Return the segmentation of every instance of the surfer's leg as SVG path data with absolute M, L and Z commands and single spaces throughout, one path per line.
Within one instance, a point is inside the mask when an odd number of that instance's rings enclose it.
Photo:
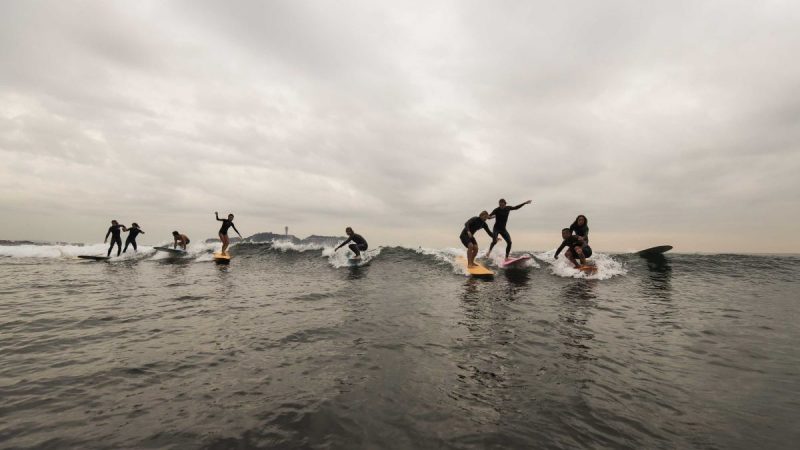
M 493 231 L 492 237 L 492 241 L 486 255 L 487 255 L 487 258 L 491 253 L 493 248 L 496 244 L 498 241 L 499 230 L 495 229 L 494 228 Z
M 134 252 L 137 252 L 138 250 L 137 245 L 135 240 L 131 240 L 130 242 L 133 248 Z M 126 242 L 126 246 L 127 248 L 127 244 Z
M 467 253 L 468 259 L 468 267 L 475 267 L 475 259 L 478 253 L 479 248 L 476 239 L 472 238 L 469 244 Z
M 512 241 L 511 240 L 510 235 L 506 229 L 503 229 L 500 233 L 506 242 L 507 243 L 506 247 L 506 251 L 505 256 L 507 260 L 509 258 L 512 245 Z
M 228 237 L 226 234 L 220 233 L 219 236 L 222 243 L 222 246 L 221 253 L 225 254 L 228 246 L 229 244 Z
M 588 258 L 592 256 L 593 252 L 590 246 L 588 245 L 584 245 L 582 249 L 583 253 L 585 258 Z
M 107 257 L 110 257 L 112 251 L 115 243 L 116 242 L 112 239 L 109 247 L 107 253 Z
M 576 261 L 574 254 L 573 249 L 568 249 L 565 253 L 565 255 L 568 259 L 576 268 L 580 266 L 578 264 Z
M 355 255 L 355 257 L 359 257 L 360 255 L 360 251 L 357 245 L 353 243 L 354 244 L 349 244 L 348 247 Z
M 118 258 L 121 254 L 122 246 L 121 237 L 120 239 L 116 239 L 114 242 L 116 243 L 117 247 L 117 254 Z M 112 245 L 113 247 L 113 244 Z
M 581 265 L 585 265 L 586 263 L 583 251 L 581 247 L 577 246 L 574 248 L 574 252 L 578 255 L 576 256 L 580 259 Z

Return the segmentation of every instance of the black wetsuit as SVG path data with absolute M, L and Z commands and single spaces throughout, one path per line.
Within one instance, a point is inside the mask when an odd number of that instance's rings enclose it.
M 105 239 L 109 239 L 108 238 L 110 234 L 112 237 L 110 246 L 107 255 L 109 258 L 115 243 L 118 247 L 118 251 L 117 256 L 120 256 L 122 248 L 121 235 L 121 231 L 122 225 L 110 225 Z
M 228 230 L 228 229 L 232 227 L 238 234 L 238 231 L 234 225 L 232 220 L 224 219 L 217 219 L 223 222 L 221 227 L 219 231 L 220 234 L 225 235 L 227 236 Z
M 349 249 L 354 252 L 356 257 L 360 256 L 360 252 L 368 250 L 368 244 L 366 240 L 360 235 L 354 233 L 345 241 L 338 247 L 340 247 L 352 241 L 353 243 L 348 246 Z
M 502 236 L 506 243 L 506 258 L 509 257 L 512 244 L 511 239 L 506 227 L 510 211 L 520 209 L 525 203 L 515 206 L 498 207 L 494 209 L 490 215 L 495 217 L 492 236 L 493 240 L 489 249 L 489 254 L 498 240 L 498 236 Z
M 588 235 L 589 231 L 589 228 L 585 223 L 582 227 L 574 223 L 570 226 L 570 230 L 574 232 L 575 235 L 583 238 L 582 249 L 585 257 L 589 257 L 592 253 L 592 249 L 589 245 L 589 239 Z
M 471 218 L 466 222 L 464 227 L 459 237 L 463 245 L 468 248 L 470 243 L 477 245 L 477 241 L 474 239 L 474 233 L 483 228 L 490 236 L 494 236 L 484 220 L 477 216 Z M 468 232 L 473 235 L 471 238 L 468 234 Z
M 575 247 L 582 248 L 584 255 L 582 255 L 586 258 L 590 257 L 592 253 L 591 249 L 588 245 L 584 245 L 583 241 L 576 235 L 572 235 L 564 240 L 558 248 L 554 256 L 558 256 L 565 247 L 568 248 L 568 252 L 572 250 L 571 256 L 576 258 L 579 256 L 574 252 Z
M 126 252 L 129 245 L 133 245 L 132 246 L 135 252 L 137 249 L 136 237 L 140 234 L 145 234 L 140 228 L 136 227 L 132 227 L 128 229 L 129 233 L 124 246 L 123 253 Z

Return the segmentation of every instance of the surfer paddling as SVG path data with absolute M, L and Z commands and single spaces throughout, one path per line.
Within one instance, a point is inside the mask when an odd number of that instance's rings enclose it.
M 173 249 L 177 249 L 180 244 L 182 250 L 186 251 L 187 246 L 190 242 L 189 237 L 184 234 L 182 234 L 177 231 L 173 231 L 172 233 L 174 240 Z
M 489 217 L 489 213 L 486 211 L 482 211 L 478 216 L 470 218 L 465 224 L 463 229 L 459 237 L 462 243 L 467 249 L 467 264 L 468 268 L 476 267 L 475 261 L 478 251 L 478 244 L 473 234 L 483 228 L 494 240 L 494 236 L 488 227 L 486 221 Z
M 565 255 L 576 268 L 586 265 L 586 258 L 591 257 L 591 248 L 584 245 L 584 241 L 582 237 L 577 235 L 573 235 L 571 228 L 564 228 L 562 231 L 562 236 L 563 240 L 553 257 L 557 260 L 559 255 L 564 248 L 567 248 Z M 580 260 L 580 265 L 576 262 L 576 258 Z
M 360 235 L 354 232 L 351 227 L 347 227 L 345 231 L 349 238 L 343 242 L 335 248 L 334 252 L 339 250 L 342 247 L 350 242 L 353 242 L 347 247 L 355 254 L 354 259 L 360 259 L 362 251 L 366 251 L 368 248 L 368 244 L 366 240 Z
M 231 226 L 241 239 L 242 237 L 238 230 L 233 223 L 234 215 L 232 214 L 228 214 L 227 219 L 220 219 L 218 214 L 215 210 L 215 216 L 217 221 L 223 222 L 221 227 L 219 231 L 219 236 L 222 243 L 221 254 L 227 254 L 227 249 L 229 245 L 228 230 Z
M 138 251 L 137 250 L 137 246 L 136 239 L 139 234 L 146 234 L 141 229 L 138 224 L 134 222 L 131 227 L 124 230 L 129 233 L 129 234 L 126 240 L 125 245 L 122 251 L 124 254 L 130 244 L 133 248 L 134 252 Z
M 489 216 L 490 219 L 494 218 L 495 220 L 492 236 L 493 239 L 486 256 L 489 256 L 493 248 L 498 242 L 498 236 L 501 236 L 506 242 L 505 260 L 509 259 L 512 245 L 511 239 L 506 227 L 510 211 L 516 210 L 532 202 L 531 199 L 515 206 L 507 206 L 507 203 L 505 199 L 499 199 L 499 206 L 493 210 Z
M 109 234 L 112 238 L 111 243 L 107 253 L 107 257 L 110 257 L 112 251 L 115 245 L 117 245 L 117 256 L 121 256 L 120 255 L 122 249 L 121 234 L 121 230 L 127 231 L 127 228 L 123 225 L 119 224 L 115 219 L 111 221 L 112 224 L 109 228 L 105 237 L 104 242 L 105 244 L 108 240 Z

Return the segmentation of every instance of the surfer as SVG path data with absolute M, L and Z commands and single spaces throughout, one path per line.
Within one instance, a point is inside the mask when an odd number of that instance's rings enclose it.
M 140 234 L 146 234 L 141 229 L 138 224 L 134 222 L 131 227 L 125 230 L 126 232 L 130 232 L 126 240 L 123 252 L 124 253 L 126 252 L 129 245 L 133 245 L 132 246 L 135 253 L 137 249 L 136 237 Z
M 582 238 L 585 245 L 588 246 L 589 242 L 588 234 L 589 230 L 587 217 L 583 215 L 578 215 L 575 220 L 570 226 L 569 229 L 576 235 Z
M 498 240 L 498 236 L 502 236 L 506 243 L 505 259 L 509 259 L 512 242 L 506 227 L 510 211 L 516 210 L 533 201 L 529 200 L 527 201 L 515 206 L 507 206 L 507 203 L 505 199 L 499 199 L 499 206 L 492 211 L 488 218 L 495 218 L 492 236 L 493 239 L 486 256 L 489 256 L 493 248 L 496 244 Z
M 474 261 L 478 251 L 478 243 L 474 237 L 474 233 L 481 229 L 484 229 L 490 237 L 494 238 L 494 236 L 487 226 L 486 221 L 489 217 L 489 213 L 486 211 L 482 211 L 478 216 L 470 218 L 465 224 L 463 229 L 459 237 L 462 243 L 467 249 L 467 263 L 469 268 L 477 266 Z
M 217 212 L 215 210 L 215 216 L 217 221 L 223 222 L 221 227 L 219 231 L 219 237 L 222 242 L 222 246 L 221 253 L 226 255 L 229 244 L 229 239 L 227 233 L 228 229 L 232 227 L 242 240 L 241 234 L 238 231 L 233 223 L 234 215 L 232 214 L 228 214 L 227 219 L 220 219 Z
M 125 226 L 120 224 L 115 220 L 110 221 L 112 224 L 109 228 L 104 240 L 104 243 L 106 243 L 110 234 L 112 237 L 111 244 L 108 250 L 107 257 L 109 257 L 115 244 L 117 245 L 117 256 L 120 256 L 121 251 L 122 247 L 121 236 L 121 229 L 126 231 L 127 230 Z
M 349 242 L 353 242 L 347 247 L 354 252 L 355 256 L 354 258 L 357 259 L 361 257 L 361 252 L 368 250 L 368 244 L 366 240 L 360 235 L 355 233 L 351 227 L 346 227 L 346 234 L 348 235 L 348 239 L 343 242 L 338 246 L 336 247 L 334 251 L 338 251 L 342 247 Z
M 174 239 L 173 248 L 175 250 L 179 244 L 185 252 L 187 247 L 190 242 L 189 238 L 184 234 L 182 234 L 177 231 L 173 231 L 172 234 Z
M 584 240 L 580 236 L 572 234 L 572 230 L 569 228 L 564 228 L 562 231 L 562 235 L 563 241 L 555 253 L 554 258 L 557 259 L 561 251 L 566 247 L 567 248 L 565 255 L 572 263 L 576 268 L 586 264 L 586 258 L 591 257 L 591 250 L 588 246 L 584 246 Z M 580 260 L 580 265 L 576 262 L 576 258 Z M 588 252 L 584 251 L 588 248 Z

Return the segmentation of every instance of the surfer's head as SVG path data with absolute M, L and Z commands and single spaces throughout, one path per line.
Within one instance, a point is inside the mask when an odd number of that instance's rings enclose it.
M 499 203 L 498 201 L 500 207 L 505 207 L 507 203 L 506 200 L 501 198 L 500 200 L 499 198 Z
M 355 233 L 351 227 L 346 227 L 346 231 L 345 229 L 347 235 L 350 236 Z
M 489 215 L 489 213 L 488 212 L 484 210 L 479 215 L 480 219 L 485 221 L 488 219 Z
M 179 233 L 178 231 L 174 231 L 173 230 L 172 235 L 177 237 L 178 235 L 179 237 Z
M 588 225 L 588 221 L 585 215 L 578 215 L 575 220 L 576 221 L 572 224 L 575 225 L 580 226 L 584 226 Z
M 234 215 L 232 213 L 228 215 L 228 220 L 232 220 L 234 219 Z
M 562 237 L 565 239 L 569 238 L 571 236 L 572 232 L 570 228 L 563 228 L 561 232 L 562 233 Z
M 118 221 L 117 220 L 113 220 L 111 221 L 112 225 L 118 225 Z
M 138 223 L 133 222 L 131 226 L 136 228 L 140 228 L 139 227 Z

